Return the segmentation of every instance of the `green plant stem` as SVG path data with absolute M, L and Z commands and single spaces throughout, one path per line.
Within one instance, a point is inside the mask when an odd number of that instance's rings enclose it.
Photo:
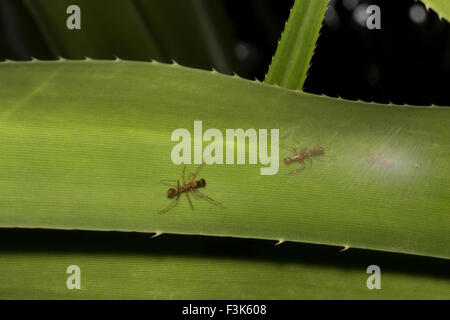
M 314 50 L 328 2 L 328 0 L 296 0 L 291 12 L 275 54 L 265 80 L 265 83 L 274 84 L 291 89 L 302 89 Z

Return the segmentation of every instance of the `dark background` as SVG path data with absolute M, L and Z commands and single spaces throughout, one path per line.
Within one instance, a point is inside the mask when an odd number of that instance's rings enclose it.
M 330 4 L 304 88 L 305 91 L 319 94 L 386 103 L 425 105 L 450 105 L 450 96 L 447 92 L 450 81 L 450 30 L 449 23 L 440 19 L 433 11 L 427 12 L 423 21 L 412 21 L 410 10 L 425 13 L 425 7 L 419 2 L 412 0 L 379 1 L 351 0 L 332 0 Z M 235 55 L 238 65 L 235 71 L 244 78 L 263 80 L 294 1 L 290 0 L 213 0 L 220 2 L 233 37 L 230 52 Z M 27 60 L 32 56 L 42 59 L 57 59 L 47 46 L 32 16 L 21 0 L 0 0 L 0 59 Z M 370 30 L 358 23 L 355 18 L 356 13 L 361 11 L 368 4 L 378 4 L 381 9 L 381 30 Z M 180 64 L 207 69 L 206 65 L 194 65 L 181 59 Z
M 307 92 L 369 101 L 403 103 L 422 105 L 436 104 L 450 106 L 449 84 L 450 62 L 450 26 L 433 12 L 426 13 L 424 22 L 415 22 L 409 15 L 413 5 L 419 13 L 423 5 L 413 0 L 370 1 L 381 8 L 381 30 L 369 30 L 357 22 L 354 16 L 368 1 L 356 0 L 331 1 L 304 88 Z M 355 268 L 362 270 L 374 261 L 383 266 L 384 270 L 430 275 L 448 280 L 449 260 L 355 249 L 340 253 L 338 247 L 296 243 L 286 243 L 281 246 L 274 247 L 274 241 L 176 235 L 165 235 L 151 240 L 147 234 L 114 232 L 0 229 L 0 251 L 18 250 L 27 251 L 66 252 L 70 251 L 87 252 L 134 252 L 139 253 L 182 254 L 205 257 L 213 255 L 240 259 L 267 260 L 300 262 L 315 265 L 333 265 L 345 269 Z M 231 54 L 238 63 L 235 71 L 242 77 L 263 80 L 269 66 L 294 0 L 211 0 L 222 2 L 222 7 L 233 37 Z M 58 58 L 49 47 L 34 17 L 21 0 L 0 0 L 0 59 L 28 60 L 32 57 L 46 60 Z M 199 68 L 210 69 L 212 65 L 189 63 L 181 57 L 176 58 L 180 64 Z M 98 59 L 113 58 L 116 52 L 110 51 L 106 56 L 91 56 Z M 121 58 L 134 59 L 121 54 Z
M 410 17 L 409 13 L 412 6 L 416 5 L 425 10 L 422 4 L 412 0 L 378 1 L 339 1 L 331 1 L 332 9 L 328 9 L 327 18 L 323 26 L 305 85 L 305 91 L 320 94 L 387 103 L 391 101 L 395 103 L 450 105 L 450 97 L 448 92 L 450 81 L 450 30 L 448 22 L 442 20 L 433 12 L 427 13 L 425 22 L 415 23 Z M 255 48 L 255 66 L 251 74 L 262 80 L 270 62 L 291 7 L 294 1 L 227 1 L 228 9 L 235 25 L 237 25 L 237 33 L 239 40 L 248 43 Z M 369 30 L 356 22 L 353 15 L 361 4 L 377 4 L 381 10 L 381 30 Z M 351 3 L 356 4 L 354 8 L 349 7 Z M 259 5 L 258 11 L 253 9 Z

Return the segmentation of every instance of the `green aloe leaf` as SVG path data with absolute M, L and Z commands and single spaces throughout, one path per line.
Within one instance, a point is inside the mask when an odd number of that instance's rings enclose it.
M 439 16 L 444 18 L 448 21 L 450 21 L 450 2 L 446 0 L 421 0 L 426 6 L 428 8 L 432 8 Z
M 108 230 L 213 235 L 320 243 L 450 258 L 449 171 L 450 150 L 448 146 L 449 137 L 450 109 L 436 106 L 420 107 L 370 104 L 311 95 L 220 74 L 160 63 L 97 61 L 81 61 L 0 63 L 0 226 L 9 227 Z M 163 214 L 156 213 L 171 203 L 165 195 L 169 186 L 159 183 L 160 179 L 180 179 L 182 167 L 171 162 L 171 151 L 177 142 L 170 141 L 173 130 L 186 127 L 193 135 L 194 120 L 202 120 L 203 129 L 216 128 L 225 133 L 225 129 L 280 129 L 280 143 L 287 145 L 324 146 L 327 157 L 319 156 L 295 175 L 288 174 L 299 164 L 284 165 L 282 158 L 292 155 L 293 151 L 280 149 L 280 167 L 277 175 L 261 175 L 262 164 L 222 165 L 205 165 L 198 174 L 208 182 L 203 192 L 225 205 L 216 206 L 203 199 L 193 199 L 193 211 L 184 193 L 175 207 Z M 194 171 L 198 165 L 189 165 L 187 171 Z
M 283 87 L 291 89 L 302 89 L 314 50 L 328 2 L 328 0 L 296 0 L 290 14 L 280 41 L 265 80 L 266 83 L 277 84 Z
M 239 299 L 448 299 L 450 295 L 450 281 L 448 277 L 448 260 L 443 260 L 356 250 L 339 253 L 338 248 L 290 243 L 274 247 L 272 243 L 265 241 L 256 241 L 185 236 L 164 236 L 152 239 L 138 234 L 85 233 L 62 231 L 57 232 L 22 230 L 1 230 L 0 267 L 0 299 Z M 380 269 L 380 290 L 367 288 L 367 280 L 372 275 L 367 273 L 367 268 L 375 263 Z M 67 281 L 73 284 L 66 272 L 69 266 L 77 266 L 80 273 L 80 290 L 67 288 Z M 408 272 L 400 271 L 407 268 Z

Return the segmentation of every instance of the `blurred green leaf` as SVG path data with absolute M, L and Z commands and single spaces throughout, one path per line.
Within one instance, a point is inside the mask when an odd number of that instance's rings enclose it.
M 149 61 L 151 59 L 168 62 L 174 60 L 181 64 L 204 69 L 215 68 L 224 73 L 240 72 L 240 67 L 234 55 L 234 40 L 224 6 L 222 1 L 190 0 L 154 1 L 138 0 L 134 1 L 124 0 L 98 0 L 94 1 L 82 0 L 69 1 L 37 0 L 25 0 L 27 4 L 45 35 L 55 55 L 73 59 L 78 59 L 86 57 L 111 59 L 117 56 L 124 59 Z M 81 10 L 81 30 L 69 30 L 66 26 L 66 20 L 69 16 L 65 10 L 70 5 L 78 5 Z
M 154 33 L 167 56 L 181 64 L 197 68 L 208 69 L 214 68 L 223 73 L 238 72 L 240 68 L 235 58 L 234 49 L 235 42 L 232 33 L 232 27 L 229 23 L 222 0 L 211 1 L 205 0 L 185 0 L 155 1 L 137 0 L 137 7 L 148 26 Z
M 0 254 L 0 299 L 260 299 L 450 299 L 449 262 L 437 259 L 353 250 L 340 253 L 337 248 L 289 243 L 277 246 L 265 241 L 184 236 L 163 236 L 152 239 L 145 235 L 124 233 L 117 234 L 93 232 L 85 233 L 62 231 L 0 230 L 1 243 Z M 375 263 L 381 270 L 381 290 L 369 290 L 366 283 L 371 274 L 367 274 L 367 267 Z M 74 264 L 80 268 L 80 290 L 69 290 L 66 285 L 69 275 L 65 271 Z
M 23 1 L 9 0 L 1 0 L 0 5 L 0 59 L 30 60 L 32 56 L 41 59 L 50 59 L 51 55 L 43 37 L 25 6 Z
M 87 56 L 95 58 L 107 58 L 111 59 L 117 56 L 135 60 L 166 59 L 152 32 L 147 28 L 140 14 L 132 1 L 116 0 L 101 1 L 77 0 L 63 0 L 59 1 L 49 0 L 24 0 L 44 34 L 46 39 L 55 55 L 75 59 L 81 59 Z M 78 5 L 81 10 L 81 30 L 69 30 L 66 25 L 66 20 L 71 15 L 66 13 L 68 5 Z

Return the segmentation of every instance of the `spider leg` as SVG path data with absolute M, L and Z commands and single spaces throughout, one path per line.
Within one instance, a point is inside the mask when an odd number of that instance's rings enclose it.
M 324 157 L 329 158 L 334 157 L 337 155 L 335 154 L 325 154 L 327 155 L 322 154 L 321 156 L 320 154 L 320 157 Z
M 302 160 L 298 161 L 302 164 L 296 169 L 290 172 L 290 174 L 294 174 L 298 172 L 298 171 L 306 166 L 305 162 Z
M 178 198 L 174 199 L 173 202 L 172 200 L 170 204 L 163 209 L 159 211 L 158 210 L 158 214 L 164 213 L 166 212 L 177 204 L 177 202 Z
M 183 185 L 186 185 L 185 176 L 185 172 L 186 166 L 184 165 L 182 172 Z
M 159 183 L 162 183 L 166 185 L 172 185 L 178 181 L 174 179 L 162 179 L 164 180 L 160 180 Z
M 177 190 L 177 195 L 176 200 L 178 200 L 180 196 L 181 193 L 180 188 L 179 179 L 177 182 L 178 187 Z
M 186 194 L 190 204 L 192 210 L 194 210 L 194 209 L 191 199 L 189 195 L 189 191 L 187 189 L 185 193 Z
M 299 154 L 303 153 L 308 151 L 308 148 L 306 147 L 302 147 L 298 153 Z
M 204 164 L 202 161 L 202 164 L 198 166 L 196 170 L 195 171 L 192 176 L 192 180 L 194 180 L 196 177 L 200 169 Z
M 190 205 L 192 209 L 193 210 L 194 210 L 193 205 L 191 199 L 189 195 L 189 189 L 186 188 L 185 190 L 185 194 L 186 194 L 189 201 Z M 185 170 L 186 166 L 184 166 L 182 173 L 183 183 L 185 187 L 186 185 L 185 174 Z
M 193 189 L 195 190 L 194 192 L 198 194 L 200 196 L 208 200 L 217 205 L 222 206 L 224 205 L 222 203 L 218 201 L 213 199 L 205 194 L 201 192 L 197 189 Z
M 292 146 L 288 146 L 284 144 L 280 143 L 279 145 L 283 148 L 287 150 L 293 150 L 295 154 L 298 154 L 299 153 L 297 148 L 299 148 L 301 150 L 300 153 L 305 150 L 307 149 L 307 148 L 301 145 L 293 147 Z
M 279 143 L 280 146 L 285 149 L 288 150 L 290 149 L 290 147 L 282 143 Z
M 311 169 L 313 165 L 313 160 L 310 156 L 309 158 L 306 159 L 308 159 L 310 163 L 310 164 Z
M 195 198 L 198 198 L 198 195 L 192 190 L 196 190 L 195 189 L 191 189 L 189 190 Z

